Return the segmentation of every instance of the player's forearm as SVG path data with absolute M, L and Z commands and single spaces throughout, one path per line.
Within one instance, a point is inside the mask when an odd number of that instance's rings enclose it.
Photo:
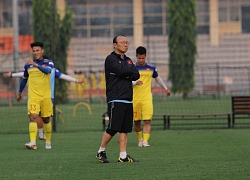
M 59 78 L 70 82 L 76 82 L 77 84 L 78 81 L 79 80 L 68 75 L 62 73 Z
M 51 68 L 45 67 L 38 65 L 37 64 L 37 68 L 44 73 L 47 74 L 51 73 Z
M 156 81 L 163 89 L 167 90 L 168 88 L 167 87 L 161 78 L 159 76 L 155 79 Z
M 19 93 L 23 93 L 22 92 L 27 82 L 27 79 L 22 79 L 21 84 L 20 82 Z
M 11 73 L 11 77 L 23 77 L 24 72 L 23 74 L 23 72 L 18 72 L 16 73 Z

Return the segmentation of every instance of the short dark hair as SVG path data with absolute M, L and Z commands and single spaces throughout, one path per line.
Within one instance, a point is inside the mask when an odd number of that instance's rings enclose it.
M 145 47 L 141 46 L 139 46 L 136 50 L 136 55 L 139 55 L 137 54 L 141 55 L 145 54 L 146 56 L 146 51 L 147 51 Z
M 113 38 L 113 43 L 117 43 L 117 37 L 121 36 L 126 37 L 125 35 L 118 35 Z
M 30 44 L 30 47 L 33 48 L 34 46 L 38 46 L 42 48 L 43 50 L 43 43 L 39 42 L 34 42 Z

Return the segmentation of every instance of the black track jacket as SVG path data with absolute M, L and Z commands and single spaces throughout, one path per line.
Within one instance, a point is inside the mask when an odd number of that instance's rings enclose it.
M 114 52 L 113 52 L 105 58 L 105 70 L 106 86 L 106 90 L 107 102 L 114 100 L 123 100 L 132 101 L 133 95 L 132 81 L 137 81 L 140 77 L 139 71 L 137 69 L 130 58 L 124 55 L 124 61 L 119 55 Z

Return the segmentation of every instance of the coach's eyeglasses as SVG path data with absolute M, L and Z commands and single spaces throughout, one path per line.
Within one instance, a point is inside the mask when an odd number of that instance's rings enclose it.
M 123 42 L 118 42 L 116 43 L 121 43 L 123 45 L 127 44 L 128 45 L 131 43 L 128 41 L 121 41 Z

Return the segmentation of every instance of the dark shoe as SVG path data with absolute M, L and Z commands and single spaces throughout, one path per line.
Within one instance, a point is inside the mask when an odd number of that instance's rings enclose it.
M 138 162 L 140 161 L 133 158 L 127 154 L 126 158 L 123 159 L 119 157 L 118 162 Z
M 109 161 L 106 156 L 106 152 L 105 151 L 101 151 L 99 154 L 98 151 L 96 157 L 100 162 L 105 163 L 109 163 Z

